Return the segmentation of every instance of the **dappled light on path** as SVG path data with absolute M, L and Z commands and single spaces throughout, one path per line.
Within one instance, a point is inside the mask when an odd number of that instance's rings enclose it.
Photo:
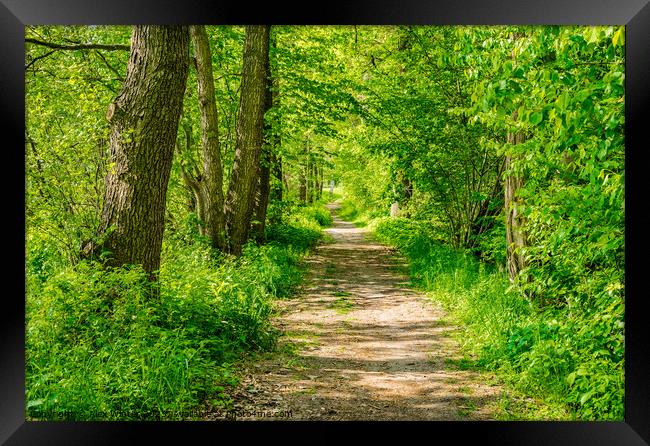
M 280 354 L 269 354 L 249 365 L 243 383 L 233 395 L 235 408 L 245 413 L 264 411 L 290 411 L 292 419 L 357 420 L 444 420 L 489 419 L 501 390 L 487 376 L 450 366 L 449 359 L 458 359 L 458 345 L 449 335 L 458 328 L 441 323 L 443 311 L 423 294 L 409 287 L 407 264 L 394 250 L 370 240 L 368 232 L 336 217 L 336 204 L 330 204 L 335 216 L 333 227 L 327 229 L 328 237 L 307 260 L 309 272 L 301 293 L 291 299 L 281 302 L 281 314 L 276 320 L 277 326 L 287 334 L 281 341 Z M 242 419 L 260 419 L 252 414 Z

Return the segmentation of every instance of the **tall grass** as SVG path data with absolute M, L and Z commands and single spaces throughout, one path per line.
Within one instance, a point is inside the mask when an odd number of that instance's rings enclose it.
M 136 266 L 107 270 L 92 261 L 43 271 L 43 253 L 27 257 L 26 336 L 26 376 L 27 414 L 30 419 L 63 420 L 178 420 L 190 417 L 206 398 L 219 402 L 224 386 L 236 383 L 231 367 L 245 351 L 274 349 L 277 333 L 270 324 L 274 298 L 289 296 L 301 278 L 300 260 L 321 235 L 321 224 L 328 224 L 321 205 L 293 209 L 281 223 L 268 227 L 268 246 L 248 244 L 240 258 L 219 255 L 210 249 L 208 242 L 196 234 L 193 222 L 165 236 L 157 300 L 152 300 L 145 272 Z

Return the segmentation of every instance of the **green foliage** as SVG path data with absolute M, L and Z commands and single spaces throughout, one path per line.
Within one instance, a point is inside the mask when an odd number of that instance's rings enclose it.
M 623 304 L 613 290 L 601 294 L 590 303 L 588 310 L 575 307 L 541 308 L 510 288 L 506 274 L 476 260 L 472 255 L 454 250 L 432 239 L 432 229 L 425 223 L 404 219 L 382 219 L 373 223 L 375 234 L 380 240 L 399 247 L 409 260 L 413 278 L 419 286 L 426 290 L 450 312 L 451 318 L 466 328 L 459 339 L 469 354 L 476 355 L 479 366 L 498 371 L 501 377 L 525 394 L 538 396 L 551 405 L 562 405 L 568 413 L 558 412 L 550 417 L 586 420 L 622 420 L 624 407 L 624 381 Z
M 274 349 L 278 332 L 269 324 L 273 298 L 289 296 L 301 278 L 300 259 L 320 236 L 318 221 L 308 219 L 318 214 L 316 209 L 289 216 L 284 238 L 265 246 L 247 245 L 241 258 L 224 257 L 211 250 L 207 240 L 197 235 L 195 220 L 191 218 L 165 238 L 157 298 L 153 298 L 145 273 L 138 266 L 107 270 L 97 264 L 84 261 L 64 268 L 48 266 L 48 250 L 38 251 L 35 247 L 27 260 L 27 300 L 26 365 L 27 413 L 30 418 L 54 420 L 181 420 L 191 416 L 205 398 L 218 398 L 224 386 L 235 383 L 231 366 L 243 351 Z
M 328 209 L 323 206 L 323 205 L 319 203 L 311 206 L 306 206 L 302 208 L 301 213 L 307 220 L 313 220 L 317 222 L 321 227 L 326 227 L 331 225 L 333 221 L 332 217 Z
M 273 216 L 268 219 L 273 222 L 266 229 L 267 242 L 283 246 L 289 246 L 299 251 L 303 251 L 313 246 L 321 237 L 322 228 L 328 226 L 332 223 L 332 218 L 329 212 L 322 203 L 318 202 L 308 206 L 303 204 L 299 204 L 294 202 L 285 201 L 281 202 L 271 202 L 269 211 Z

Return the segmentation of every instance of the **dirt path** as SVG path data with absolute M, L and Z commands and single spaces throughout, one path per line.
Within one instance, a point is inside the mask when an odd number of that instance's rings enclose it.
M 287 334 L 281 339 L 280 352 L 263 355 L 245 366 L 242 383 L 232 393 L 234 408 L 228 413 L 212 408 L 206 419 L 222 419 L 237 415 L 237 419 L 286 419 L 289 412 L 291 419 L 346 420 L 463 420 L 490 419 L 501 389 L 490 383 L 492 377 L 450 366 L 447 359 L 459 357 L 458 347 L 449 335 L 454 328 L 440 322 L 444 312 L 423 295 L 409 288 L 405 262 L 392 250 L 369 239 L 366 231 L 336 217 L 336 204 L 330 204 L 335 223 L 326 231 L 332 239 L 320 245 L 308 259 L 309 273 L 302 291 L 294 298 L 280 302 L 280 314 L 274 323 Z

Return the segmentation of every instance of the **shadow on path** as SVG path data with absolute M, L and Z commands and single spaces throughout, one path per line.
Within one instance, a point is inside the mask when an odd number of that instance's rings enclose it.
M 367 231 L 337 217 L 337 204 L 328 205 L 334 217 L 333 227 L 327 229 L 333 240 L 321 244 L 307 260 L 309 272 L 301 291 L 294 298 L 279 302 L 281 313 L 274 323 L 285 333 L 279 353 L 266 354 L 247 365 L 242 382 L 232 395 L 240 419 L 281 419 L 289 411 L 292 419 L 347 420 L 465 420 L 490 419 L 494 404 L 499 397 L 500 388 L 490 384 L 491 376 L 467 370 L 458 370 L 448 365 L 448 359 L 459 357 L 459 348 L 449 335 L 458 328 L 440 322 L 444 312 L 423 294 L 409 287 L 405 261 L 391 249 L 369 239 Z M 223 414 L 214 411 L 206 415 L 206 419 L 224 419 Z

